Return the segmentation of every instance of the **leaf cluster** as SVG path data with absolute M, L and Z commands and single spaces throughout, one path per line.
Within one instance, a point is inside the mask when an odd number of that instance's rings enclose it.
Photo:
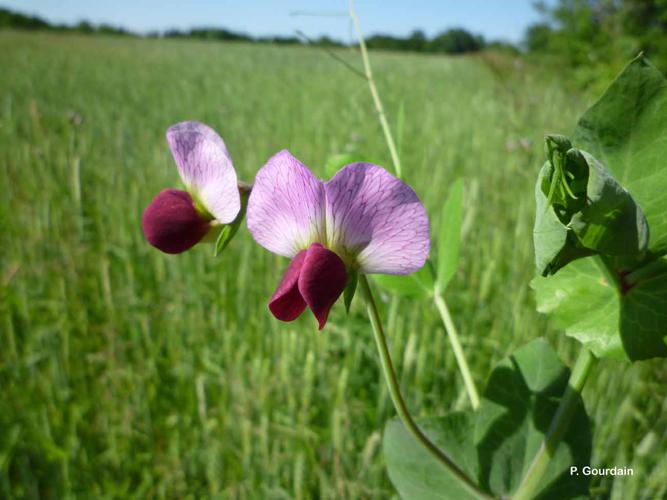
M 572 142 L 561 136 L 549 136 L 546 142 L 547 160 L 539 174 L 535 190 L 537 208 L 534 230 L 534 241 L 537 270 L 542 276 L 533 281 L 539 311 L 551 314 L 557 326 L 592 350 L 599 357 L 609 356 L 637 360 L 667 356 L 667 195 L 667 141 L 667 82 L 659 71 L 640 55 L 628 65 L 599 100 L 579 120 Z

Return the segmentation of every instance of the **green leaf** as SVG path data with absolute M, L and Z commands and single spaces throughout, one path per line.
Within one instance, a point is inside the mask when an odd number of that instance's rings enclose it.
M 236 234 L 245 216 L 249 193 L 242 192 L 241 195 L 241 208 L 235 220 L 231 224 L 227 224 L 222 227 L 215 244 L 214 256 L 220 255 L 226 248 Z
M 667 261 L 664 257 L 647 265 L 646 268 L 651 267 L 650 271 L 644 279 L 638 279 L 637 284 L 625 294 L 621 296 L 621 315 L 620 332 L 623 345 L 630 359 L 635 360 L 649 359 L 655 357 L 667 357 Z
M 385 290 L 400 296 L 424 299 L 432 296 L 434 289 L 434 279 L 432 270 L 428 261 L 427 264 L 418 271 L 409 275 L 373 275 L 373 279 L 379 286 Z
M 383 441 L 383 449 L 388 473 L 391 481 L 402 498 L 414 500 L 449 499 L 473 500 L 478 498 L 471 494 L 415 441 L 413 437 L 406 431 L 401 421 L 396 418 L 386 423 Z M 418 419 L 418 423 L 423 432 L 439 447 L 445 451 L 456 464 L 471 477 L 477 478 L 479 474 L 475 445 L 473 441 L 474 427 L 474 415 L 470 412 L 452 412 L 443 417 Z
M 640 55 L 630 63 L 595 104 L 579 120 L 573 139 L 574 144 L 600 160 L 643 209 L 650 228 L 649 250 L 657 254 L 667 253 L 667 170 L 665 166 L 667 151 L 667 82 L 661 73 Z
M 600 271 L 593 258 L 587 258 L 569 265 L 554 276 L 547 278 L 537 277 L 530 283 L 535 292 L 538 312 L 548 313 L 557 327 L 586 346 L 598 357 L 637 360 L 649 359 L 655 357 L 667 357 L 667 346 L 665 342 L 667 319 L 667 261 L 663 258 L 649 264 L 651 272 L 623 294 L 615 284 L 609 284 Z
M 358 282 L 358 272 L 353 270 L 349 274 L 348 282 L 344 291 L 344 300 L 346 312 L 349 314 L 351 303 L 355 294 Z
M 475 436 L 479 457 L 482 483 L 498 496 L 508 496 L 514 492 L 525 475 L 548 430 L 561 398 L 565 391 L 570 372 L 547 343 L 542 339 L 536 339 L 516 351 L 497 365 L 491 374 L 482 398 L 476 421 Z M 555 450 L 543 477 L 541 490 L 534 495 L 542 499 L 563 499 L 587 496 L 589 479 L 585 476 L 569 475 L 570 466 L 577 466 L 579 470 L 590 463 L 592 441 L 591 426 L 580 398 L 561 444 Z
M 444 291 L 455 273 L 458 265 L 462 222 L 463 218 L 463 183 L 462 179 L 457 179 L 452 185 L 447 199 L 443 207 L 439 231 L 438 242 L 438 257 L 437 286 L 439 290 Z
M 547 278 L 537 277 L 530 284 L 536 293 L 537 311 L 548 314 L 557 328 L 564 330 L 567 335 L 576 339 L 589 349 L 598 357 L 625 358 L 618 329 L 620 315 L 616 287 L 606 281 L 595 262 L 594 258 L 588 258 L 573 263 L 562 269 L 555 275 Z
M 530 284 L 536 292 L 538 310 L 550 314 L 555 325 L 590 348 L 596 356 L 639 360 L 667 356 L 665 338 L 667 331 L 667 262 L 663 256 L 667 251 L 667 172 L 664 166 L 667 152 L 667 80 L 642 55 L 630 63 L 599 100 L 579 119 L 573 143 L 588 152 L 581 154 L 589 165 L 593 181 L 601 185 L 599 202 L 605 198 L 617 202 L 616 206 L 602 204 L 600 211 L 583 209 L 571 217 L 565 235 L 560 225 L 574 202 L 563 199 L 562 193 L 555 189 L 552 207 L 545 207 L 545 187 L 540 183 L 556 169 L 554 165 L 543 167 L 536 189 L 538 204 L 535 228 L 542 233 L 536 236 L 536 261 L 541 271 L 551 272 L 585 253 L 586 245 L 606 251 L 605 259 L 587 258 L 573 262 L 548 279 L 537 278 Z M 617 225 L 616 232 L 626 230 L 619 238 L 603 234 L 595 224 L 606 225 L 605 213 L 619 213 L 614 207 L 628 207 L 628 198 L 605 175 L 613 176 L 641 208 L 650 228 L 647 250 L 634 256 L 621 256 L 621 252 L 640 247 L 649 234 L 643 228 L 641 212 L 629 210 L 626 219 L 618 218 L 612 223 Z M 549 210 L 561 201 L 562 211 Z M 611 196 L 604 190 L 612 186 Z M 602 262 L 602 273 L 596 262 Z
M 604 166 L 587 152 L 572 148 L 569 141 L 562 136 L 548 136 L 546 140 L 547 160 L 538 177 L 535 193 L 537 209 L 534 231 L 534 240 L 537 269 L 543 275 L 553 274 L 571 261 L 597 253 L 608 255 L 632 257 L 636 262 L 642 259 L 648 243 L 648 226 L 642 210 L 627 191 L 618 183 Z M 555 137 L 559 138 L 558 146 L 554 146 Z
M 560 399 L 566 389 L 569 372 L 544 340 L 538 339 L 520 348 L 497 365 L 491 374 L 478 411 L 459 412 L 451 413 L 439 418 L 421 419 L 419 423 L 423 431 L 450 456 L 452 460 L 484 489 L 496 496 L 506 497 L 513 494 L 530 465 L 546 434 Z M 419 499 L 431 499 L 472 498 L 452 476 L 406 432 L 400 421 L 394 420 L 387 424 L 384 437 L 384 452 L 390 478 L 402 498 Z M 589 421 L 582 403 L 579 401 L 570 424 L 543 477 L 541 489 L 535 495 L 541 499 L 569 499 L 587 496 L 589 478 L 583 475 L 569 475 L 570 466 L 582 467 L 590 464 L 592 441 Z

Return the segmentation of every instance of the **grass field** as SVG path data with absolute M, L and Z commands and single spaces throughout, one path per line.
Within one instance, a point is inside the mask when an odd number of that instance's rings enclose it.
M 320 174 L 329 155 L 349 150 L 370 161 L 389 166 L 389 158 L 365 82 L 318 49 L 4 33 L 0 37 L 0 498 L 156 497 L 161 498 L 387 498 L 393 495 L 380 450 L 381 428 L 393 415 L 361 300 L 356 299 L 349 317 L 339 302 L 322 334 L 310 315 L 290 324 L 276 322 L 267 311 L 267 302 L 287 262 L 259 248 L 243 230 L 224 255 L 214 260 L 212 246 L 202 245 L 178 257 L 163 255 L 144 242 L 140 226 L 141 211 L 159 190 L 179 183 L 164 135 L 169 124 L 192 118 L 210 124 L 224 136 L 241 177 L 249 182 L 271 154 L 285 147 Z M 529 339 L 544 334 L 569 365 L 578 346 L 550 328 L 547 319 L 537 314 L 528 284 L 534 273 L 531 233 L 534 213 L 533 184 L 542 159 L 542 136 L 547 132 L 568 133 L 592 96 L 573 95 L 549 72 L 476 58 L 449 58 L 371 53 L 377 80 L 393 124 L 402 104 L 406 114 L 400 141 L 405 177 L 426 204 L 434 229 L 451 180 L 465 177 L 466 203 L 461 268 L 446 294 L 479 387 L 495 362 Z M 594 479 L 593 492 L 598 498 L 664 498 L 667 494 L 667 368 L 662 361 L 627 364 L 605 361 L 596 366 L 583 396 L 594 423 L 594 466 L 627 466 L 635 468 L 635 477 Z M 447 340 L 433 305 L 383 295 L 382 310 L 407 402 L 417 415 L 436 415 L 468 404 Z M 340 55 L 357 65 L 356 54 L 343 51 Z

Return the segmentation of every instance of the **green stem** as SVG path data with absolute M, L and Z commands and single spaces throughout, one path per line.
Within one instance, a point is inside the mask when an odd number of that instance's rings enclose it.
M 450 313 L 443 296 L 438 290 L 434 294 L 434 302 L 439 312 L 444 325 L 460 371 L 464 381 L 464 384 L 472 406 L 475 410 L 479 407 L 480 399 L 474 382 L 459 340 L 458 334 Z
M 595 358 L 587 348 L 583 347 L 574 366 L 565 392 L 550 425 L 545 438 L 514 495 L 512 500 L 528 500 L 533 498 L 535 492 L 540 485 L 542 477 L 560 442 L 569 424 L 577 405 L 580 401 L 581 392 L 594 362 Z
M 402 175 L 400 156 L 388 123 L 382 102 L 374 80 L 367 49 L 358 17 L 354 8 L 354 0 L 349 0 L 349 14 L 354 24 L 359 44 L 365 74 L 383 132 L 394 166 L 397 177 L 401 179 Z M 449 339 L 455 354 L 458 366 L 464 380 L 464 383 L 474 409 L 479 406 L 479 397 L 473 381 L 462 349 L 451 316 L 441 295 L 437 291 L 434 296 Z
M 372 71 L 365 42 L 358 17 L 354 8 L 354 4 L 353 0 L 349 0 L 349 15 L 353 22 L 359 43 L 365 74 L 379 119 L 395 169 L 398 178 L 402 178 L 402 170 L 399 156 L 386 116 L 382 102 L 373 78 Z
M 410 434 L 437 460 L 475 496 L 482 499 L 492 498 L 481 490 L 467 474 L 462 470 L 422 432 L 413 419 L 402 396 L 382 325 L 378 309 L 373 297 L 367 279 L 364 275 L 359 275 L 359 281 L 365 300 L 380 358 L 381 365 L 393 404 L 399 417 Z

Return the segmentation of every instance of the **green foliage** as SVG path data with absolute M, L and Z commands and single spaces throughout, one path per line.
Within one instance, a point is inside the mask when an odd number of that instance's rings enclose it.
M 628 191 L 621 186 L 604 166 L 588 153 L 571 147 L 570 141 L 559 135 L 561 143 L 556 147 L 554 135 L 546 138 L 547 150 L 547 161 L 541 170 L 535 187 L 536 205 L 536 215 L 534 233 L 535 257 L 538 272 L 544 276 L 556 273 L 561 268 L 576 259 L 596 254 L 607 255 L 639 261 L 643 258 L 648 242 L 648 226 L 644 213 Z
M 577 80 L 583 84 L 593 83 L 596 79 L 605 80 L 609 76 L 609 67 L 619 65 L 642 50 L 663 70 L 667 70 L 667 2 L 663 0 L 560 0 L 555 2 L 537 4 L 543 19 L 527 29 L 524 39 L 524 45 L 531 52 L 538 54 L 554 54 L 576 71 L 568 73 L 569 78 Z
M 552 314 L 557 324 L 567 333 L 591 348 L 598 357 L 625 357 L 636 360 L 667 356 L 667 343 L 664 329 L 667 307 L 667 261 L 662 257 L 667 251 L 667 173 L 664 168 L 664 159 L 667 154 L 667 83 L 661 74 L 641 56 L 632 61 L 601 98 L 579 119 L 573 142 L 592 154 L 569 149 L 563 158 L 563 179 L 569 171 L 576 196 L 571 197 L 564 189 L 547 204 L 550 187 L 546 179 L 555 175 L 556 169 L 549 161 L 542 169 L 536 187 L 537 208 L 535 230 L 536 259 L 539 273 L 551 274 L 575 259 L 595 253 L 600 271 L 590 259 L 574 262 L 549 279 L 536 278 L 532 284 L 537 293 L 538 310 Z M 586 194 L 576 187 L 577 180 L 588 172 Z M 591 154 L 603 159 L 609 171 L 593 158 Z
M 481 36 L 472 34 L 466 30 L 461 28 L 453 28 L 436 35 L 427 45 L 429 52 L 441 52 L 453 54 L 461 54 L 469 52 L 475 52 L 481 50 L 484 46 L 484 41 Z
M 664 326 L 667 322 L 667 261 L 660 259 L 656 268 L 652 269 L 650 279 L 642 280 L 626 293 L 620 293 L 617 285 L 602 278 L 600 268 L 591 257 L 566 266 L 553 277 L 546 278 L 536 277 L 531 284 L 535 291 L 539 311 L 550 315 L 556 326 L 591 350 L 598 357 L 637 360 L 659 357 L 667 357 Z
M 239 215 L 232 223 L 223 226 L 216 240 L 215 245 L 214 256 L 218 256 L 224 251 L 236 234 L 240 226 L 244 220 L 245 210 L 244 206 L 242 211 Z
M 24 15 L 4 8 L 0 8 L 0 28 L 29 29 L 44 29 L 49 27 L 48 23 L 39 17 Z
M 447 200 L 443 206 L 438 237 L 437 284 L 439 290 L 444 291 L 452 278 L 455 274 L 459 263 L 459 251 L 464 208 L 463 201 L 463 182 L 461 178 L 452 184 Z
M 603 161 L 611 173 L 632 195 L 644 212 L 650 228 L 649 250 L 657 254 L 667 253 L 667 172 L 664 167 L 667 150 L 665 139 L 667 132 L 667 82 L 661 73 L 641 55 L 629 64 L 604 94 L 579 120 L 573 138 L 575 144 Z
M 473 34 L 462 28 L 454 28 L 443 31 L 429 40 L 422 31 L 414 31 L 408 38 L 403 38 L 390 35 L 379 34 L 371 36 L 366 40 L 366 44 L 369 49 L 376 49 L 400 51 L 426 52 L 437 53 L 460 54 L 481 51 L 486 45 L 482 36 Z
M 558 403 L 566 388 L 569 371 L 561 362 L 556 354 L 543 339 L 536 339 L 518 350 L 495 367 L 490 376 L 479 409 L 475 412 L 454 412 L 441 417 L 420 420 L 421 427 L 433 441 L 444 449 L 461 469 L 476 480 L 481 487 L 496 496 L 507 497 L 515 491 L 529 467 L 536 452 L 543 441 Z M 390 478 L 403 498 L 418 499 L 431 499 L 472 498 L 450 474 L 407 434 L 400 421 L 394 420 L 386 425 L 384 440 L 384 451 Z M 578 498 L 587 495 L 589 478 L 583 475 L 570 475 L 569 466 L 581 467 L 590 464 L 592 439 L 589 421 L 580 399 L 563 441 L 555 452 L 536 496 L 542 499 L 561 499 Z

